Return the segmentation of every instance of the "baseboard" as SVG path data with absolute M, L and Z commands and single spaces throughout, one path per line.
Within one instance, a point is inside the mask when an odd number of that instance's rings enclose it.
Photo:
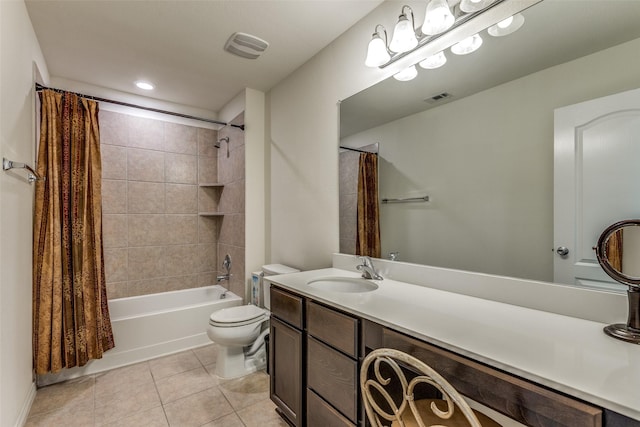
M 17 419 L 15 423 L 15 427 L 21 427 L 25 425 L 33 403 L 35 399 L 37 390 L 35 382 L 32 382 L 24 401 Z
M 104 353 L 103 358 L 91 361 L 84 366 L 70 369 L 65 369 L 58 373 L 54 374 L 39 375 L 37 381 L 38 388 L 44 386 L 68 380 L 117 368 L 176 353 L 209 344 L 212 344 L 206 333 L 201 333 L 195 335 L 144 347 L 140 347 L 124 351 L 118 351 L 117 347 Z

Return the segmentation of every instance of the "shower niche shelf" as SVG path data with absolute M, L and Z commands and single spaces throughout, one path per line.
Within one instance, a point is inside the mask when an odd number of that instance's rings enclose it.
M 213 201 L 216 200 L 213 205 L 209 205 L 209 203 L 205 203 L 205 206 L 201 206 L 204 210 L 199 212 L 198 215 L 202 217 L 207 217 L 212 218 L 219 217 L 223 217 L 224 213 L 216 211 L 215 208 L 211 209 L 213 206 L 217 206 L 220 200 L 220 198 L 224 185 L 225 184 L 214 182 L 202 182 L 197 185 L 204 190 L 205 198 Z
M 199 212 L 198 215 L 204 217 L 221 217 L 225 215 L 225 213 L 217 212 Z

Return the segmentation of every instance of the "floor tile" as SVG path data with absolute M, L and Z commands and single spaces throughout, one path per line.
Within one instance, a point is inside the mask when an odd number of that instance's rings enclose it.
M 217 355 L 217 346 L 213 344 L 161 358 L 45 387 L 38 390 L 25 426 L 30 427 L 86 427 L 97 426 L 120 427 L 191 427 L 288 427 L 274 410 L 275 406 L 269 399 L 269 376 L 263 371 L 233 380 L 221 380 L 214 374 Z
M 245 426 L 236 413 L 233 413 L 203 425 L 202 427 L 245 427 Z
M 169 403 L 164 406 L 166 415 L 170 426 L 184 427 L 199 426 L 227 415 L 233 413 L 233 409 L 221 393 L 216 387 L 206 390 Z
M 37 393 L 32 406 L 30 414 L 33 415 L 60 409 L 62 407 L 68 408 L 73 407 L 83 407 L 88 405 L 93 408 L 94 391 L 95 381 L 93 375 L 91 375 L 40 388 Z
M 125 389 L 129 389 L 136 386 L 148 383 L 153 383 L 153 379 L 148 362 L 144 362 L 100 373 L 95 375 L 95 386 L 96 400 L 100 401 L 103 396 L 116 393 Z
M 209 345 L 193 349 L 193 351 L 197 358 L 199 359 L 203 366 L 211 365 L 216 363 L 218 352 L 218 345 L 214 344 Z
M 104 427 L 168 427 L 169 425 L 162 407 L 159 406 L 148 410 L 140 411 L 130 416 L 118 420 L 112 423 L 104 424 Z
M 271 400 L 266 399 L 236 412 L 246 427 L 288 427 L 288 424 L 275 412 L 275 405 Z
M 62 426 L 69 427 L 85 427 L 94 425 L 94 416 L 93 401 L 90 405 L 62 405 L 59 408 L 49 412 L 37 414 L 29 417 L 25 423 L 25 427 L 58 427 Z
M 218 386 L 218 381 L 216 377 L 212 376 L 202 367 L 196 369 L 184 372 L 165 378 L 156 381 L 156 386 L 162 402 L 164 404 L 201 391 Z
M 264 371 L 260 371 L 237 379 L 229 380 L 221 380 L 219 387 L 229 402 L 236 411 L 268 398 L 269 388 L 269 377 Z
M 106 396 L 95 402 L 95 410 L 96 424 L 99 425 L 111 423 L 134 414 L 137 412 L 161 406 L 161 402 L 154 383 L 140 385 Z
M 184 352 L 175 354 L 157 359 L 151 360 L 148 362 L 153 376 L 156 381 L 163 378 L 183 372 L 195 369 L 202 366 L 200 362 L 193 352 L 191 350 Z

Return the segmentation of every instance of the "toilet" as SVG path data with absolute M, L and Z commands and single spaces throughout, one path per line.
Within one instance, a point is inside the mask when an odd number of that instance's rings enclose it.
M 262 277 L 267 276 L 297 272 L 300 270 L 279 264 L 271 264 L 262 267 L 262 271 L 253 274 L 252 282 L 253 286 L 252 299 L 257 305 L 251 304 L 221 309 L 211 314 L 207 331 L 208 337 L 219 346 L 215 371 L 216 375 L 224 379 L 241 377 L 266 367 L 267 361 L 265 343 L 265 337 L 269 332 L 270 303 L 269 286 L 263 285 Z M 258 293 L 263 298 L 258 298 Z

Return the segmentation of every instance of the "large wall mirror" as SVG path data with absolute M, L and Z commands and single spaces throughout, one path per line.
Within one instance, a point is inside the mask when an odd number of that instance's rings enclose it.
M 380 204 L 382 258 L 397 252 L 400 261 L 536 280 L 576 284 L 574 279 L 558 279 L 554 272 L 554 262 L 562 257 L 557 246 L 580 246 L 574 242 L 554 242 L 554 228 L 562 227 L 554 210 L 554 138 L 554 112 L 559 108 L 635 89 L 640 87 L 640 1 L 608 0 L 544 0 L 523 12 L 525 23 L 518 31 L 506 37 L 492 38 L 483 30 L 484 45 L 471 55 L 457 56 L 446 51 L 448 62 L 438 70 L 420 70 L 417 79 L 404 83 L 390 78 L 340 102 L 341 146 L 356 148 L 378 143 L 379 199 L 430 197 L 428 202 Z M 341 206 L 341 252 L 353 253 L 350 236 L 354 228 L 353 196 L 343 189 L 353 189 L 353 151 L 341 150 L 340 172 Z M 586 241 L 580 243 L 590 251 L 602 230 L 614 222 L 640 216 L 640 188 L 634 188 L 638 192 L 634 202 L 622 209 L 603 210 Z M 638 181 L 638 176 L 623 176 L 625 170 L 610 165 L 600 168 L 594 168 L 612 177 L 613 182 Z M 629 131 L 640 148 L 640 115 L 629 119 Z M 577 262 L 598 266 L 595 253 L 585 254 Z M 363 56 L 367 41 L 363 40 Z

